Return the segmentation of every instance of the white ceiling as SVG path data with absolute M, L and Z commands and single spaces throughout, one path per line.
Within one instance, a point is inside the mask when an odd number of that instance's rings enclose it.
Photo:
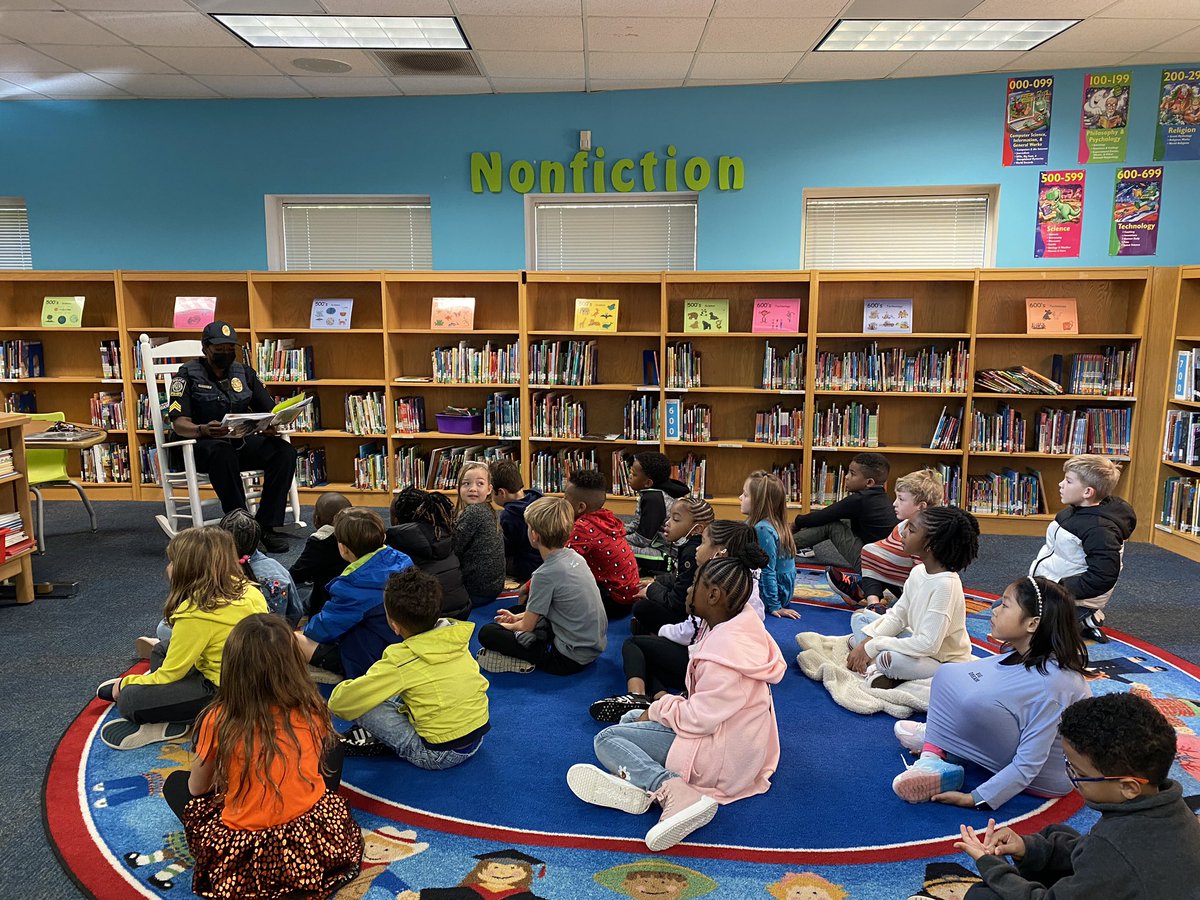
M 892 78 L 1098 66 L 1200 62 L 1200 0 L 547 0 L 0 0 L 0 99 L 70 99 L 324 97 L 608 90 Z M 482 77 L 391 77 L 369 52 L 342 50 L 249 49 L 204 12 L 324 12 L 339 14 L 458 16 Z M 839 18 L 1029 18 L 1085 20 L 1036 49 L 1028 52 L 816 53 L 811 48 Z M 313 75 L 292 64 L 300 57 L 334 58 L 351 66 L 343 75 Z

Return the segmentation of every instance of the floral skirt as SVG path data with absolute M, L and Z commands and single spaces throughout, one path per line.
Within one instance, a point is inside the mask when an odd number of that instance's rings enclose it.
M 188 845 L 196 860 L 193 872 L 193 892 L 205 898 L 326 898 L 359 874 L 363 847 L 362 834 L 342 797 L 328 790 L 312 809 L 288 822 L 262 830 L 233 830 L 222 822 L 223 801 L 211 794 L 192 799 L 184 809 L 183 819 Z

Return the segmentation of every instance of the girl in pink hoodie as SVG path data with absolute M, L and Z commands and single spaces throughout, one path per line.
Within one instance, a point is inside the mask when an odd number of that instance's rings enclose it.
M 707 625 L 691 648 L 686 677 L 687 697 L 668 695 L 656 700 L 646 711 L 634 710 L 596 736 L 594 744 L 597 757 L 609 772 L 588 764 L 573 765 L 566 776 L 571 792 L 586 802 L 637 814 L 646 812 L 653 800 L 662 807 L 661 817 L 644 838 L 650 851 L 661 851 L 673 846 L 714 818 L 718 805 L 765 792 L 779 761 L 780 747 L 770 684 L 781 682 L 787 668 L 781 653 L 756 611 L 746 605 L 753 585 L 752 571 L 766 564 L 766 556 L 758 546 L 744 546 L 737 554 L 710 559 L 698 572 L 687 602 L 689 611 Z

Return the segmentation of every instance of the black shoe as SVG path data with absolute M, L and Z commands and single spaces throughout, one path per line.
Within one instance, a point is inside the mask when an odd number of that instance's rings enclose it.
M 276 554 L 286 553 L 289 548 L 288 542 L 282 534 L 272 529 L 264 529 L 261 539 L 261 544 L 267 553 Z
M 389 747 L 360 726 L 354 726 L 346 732 L 339 734 L 339 741 L 345 756 L 350 757 L 373 757 L 385 755 L 391 752 Z
M 634 710 L 644 710 L 650 708 L 651 702 L 649 697 L 639 694 L 627 694 L 606 698 L 594 702 L 589 709 L 589 713 L 595 721 L 603 723 L 616 723 L 627 713 Z
M 1102 644 L 1107 644 L 1110 640 L 1101 629 L 1105 619 L 1103 612 L 1098 610 L 1086 611 L 1081 609 L 1079 623 L 1082 637 L 1086 640 L 1090 640 Z
M 841 596 L 846 604 L 856 609 L 861 607 L 865 604 L 866 596 L 860 585 L 861 575 L 831 566 L 825 569 L 826 580 Z

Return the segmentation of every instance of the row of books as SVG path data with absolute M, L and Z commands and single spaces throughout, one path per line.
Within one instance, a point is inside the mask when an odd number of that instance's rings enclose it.
M 782 355 L 768 341 L 765 346 L 763 359 L 761 388 L 765 390 L 782 390 L 799 391 L 804 389 L 805 379 L 806 356 L 804 347 L 800 344 Z
M 134 343 L 135 380 L 144 381 L 145 377 L 142 356 L 142 344 L 140 339 Z M 184 357 L 168 357 L 158 361 L 158 365 L 171 365 L 176 368 L 189 360 Z M 175 339 L 169 336 L 150 337 L 150 343 L 152 347 L 158 347 Z M 249 345 L 242 345 L 242 352 L 243 362 L 249 365 Z
M 484 434 L 516 439 L 520 438 L 520 397 L 510 393 L 498 392 L 490 395 L 485 404 L 483 421 Z
M 626 440 L 649 441 L 657 441 L 660 433 L 659 422 L 659 405 L 656 399 L 647 394 L 639 394 L 630 398 L 623 409 L 622 433 Z
M 151 485 L 160 484 L 160 474 L 158 466 L 158 450 L 153 444 L 139 444 L 138 450 L 140 481 L 143 485 Z
M 394 413 L 397 432 L 403 434 L 413 434 L 425 430 L 425 405 L 423 396 L 400 397 L 394 403 Z
M 688 453 L 681 462 L 672 466 L 672 476 L 687 486 L 690 494 L 700 497 L 708 496 L 706 489 L 706 469 L 707 463 L 705 457 L 692 453 Z
M 769 443 L 802 446 L 804 442 L 804 430 L 803 425 L 804 407 L 787 409 L 777 404 L 769 410 L 756 412 L 753 441 L 757 443 Z
M 361 490 L 385 491 L 389 489 L 388 467 L 388 459 L 386 447 L 371 443 L 359 446 L 354 462 L 354 487 Z
M 132 482 L 132 471 L 128 445 L 109 442 L 99 444 L 80 450 L 81 480 L 86 483 L 122 483 L 127 484 Z
M 283 430 L 289 433 L 302 433 L 322 430 L 321 407 L 319 394 L 306 394 L 307 398 L 312 401 L 298 416 L 294 422 Z M 277 405 L 292 398 L 276 395 L 272 399 Z
M 1173 476 L 1165 479 L 1163 486 L 1163 499 L 1159 521 L 1159 525 L 1187 534 L 1200 534 L 1200 479 L 1192 477 Z
M 878 448 L 879 405 L 872 409 L 861 403 L 852 402 L 843 407 L 834 404 L 827 410 L 823 410 L 818 406 L 813 419 L 814 447 Z
M 37 413 L 37 407 L 36 391 L 23 391 L 5 393 L 4 404 L 4 411 L 10 413 Z
M 668 344 L 666 351 L 666 378 L 665 387 L 670 388 L 683 388 L 700 387 L 702 383 L 701 374 L 702 353 L 695 348 L 691 341 Z
M 260 379 L 264 381 L 300 381 L 316 379 L 313 346 L 295 347 L 295 339 L 268 339 L 259 343 L 255 351 L 255 360 L 254 367 Z
M 15 466 L 13 458 L 13 453 L 12 449 L 2 449 L 0 452 L 0 477 L 12 474 L 15 470 Z
M 297 455 L 295 472 L 298 484 L 303 487 L 313 487 L 328 484 L 328 475 L 326 461 L 326 454 L 324 448 L 301 445 L 296 447 Z
M 961 432 L 964 415 L 964 409 L 960 406 L 956 413 L 948 411 L 948 407 L 943 407 L 929 444 L 929 449 L 954 450 L 959 449 L 961 445 Z
M 1073 394 L 1108 396 L 1134 396 L 1134 382 L 1137 348 L 1123 349 L 1107 346 L 1101 353 L 1079 353 L 1072 356 L 1069 376 L 1066 386 L 1067 392 Z
M 42 341 L 15 340 L 0 341 L 0 378 L 9 379 L 46 377 Z
M 1200 367 L 1200 347 L 1189 350 L 1177 351 L 1173 396 L 1175 400 L 1190 401 L 1200 400 L 1200 378 L 1196 378 Z
M 586 420 L 586 402 L 576 401 L 571 394 L 534 391 L 530 397 L 532 437 L 545 438 L 581 438 L 587 433 Z
M 90 410 L 91 424 L 103 428 L 107 431 L 120 430 L 126 430 L 127 422 L 123 392 L 102 392 L 91 395 L 90 403 Z
M 1167 411 L 1167 415 L 1164 433 L 1163 460 L 1188 465 L 1200 465 L 1200 412 L 1190 412 L 1171 409 Z
M 351 433 L 361 435 L 386 434 L 385 408 L 386 402 L 383 393 L 378 391 L 365 391 L 345 394 L 345 430 Z
M 814 462 L 810 480 L 811 498 L 811 506 L 815 507 L 826 506 L 844 498 L 847 494 L 845 487 L 847 467 L 843 465 L 832 466 L 826 459 L 816 458 Z M 933 464 L 926 466 L 937 471 L 941 478 L 943 486 L 943 504 L 958 506 L 961 487 L 961 466 L 948 464 Z
M 685 407 L 681 406 L 678 401 L 668 401 L 667 403 L 669 411 L 673 402 L 678 409 L 677 421 L 668 427 L 666 439 L 693 442 L 707 442 L 712 440 L 712 410 L 710 406 L 703 404 L 696 404 Z
M 486 342 L 482 349 L 472 347 L 468 341 L 460 341 L 457 346 L 438 347 L 431 352 L 433 378 L 436 383 L 519 384 L 520 372 L 519 341 L 502 346 L 494 346 L 491 341 Z
M 1036 450 L 1040 453 L 1071 454 L 1092 454 L 1129 457 L 1132 425 L 1132 409 L 1089 408 L 1080 410 L 1044 409 L 1038 412 Z
M 397 486 L 401 488 L 410 485 L 423 485 L 426 490 L 454 490 L 457 486 L 458 473 L 464 463 L 477 461 L 488 463 L 501 459 L 516 462 L 518 458 L 518 448 L 511 444 L 455 446 L 433 448 L 426 457 L 415 447 L 404 448 L 396 453 Z M 401 472 L 408 476 L 424 474 L 423 480 L 411 477 L 402 479 Z
M 532 345 L 530 349 L 530 366 L 529 379 L 531 384 L 546 385 L 592 385 L 597 383 L 598 351 L 596 341 L 569 340 L 565 341 L 541 341 Z
M 890 392 L 964 392 L 969 379 L 970 356 L 965 342 L 959 341 L 953 349 L 940 350 L 933 346 L 907 352 L 901 348 L 880 349 L 875 341 L 862 350 L 839 353 L 824 351 L 817 354 L 815 379 L 817 390 L 885 391 Z
M 771 471 L 784 483 L 786 502 L 791 503 L 798 503 L 802 502 L 801 494 L 802 490 L 802 483 L 799 464 L 794 461 L 785 465 L 773 465 Z M 787 527 L 791 527 L 789 522 Z
M 975 373 L 975 390 L 986 392 L 1038 395 L 1054 395 L 1064 393 L 1061 384 L 1046 378 L 1039 373 L 1025 366 L 1017 366 L 1007 369 L 982 369 Z
M 596 448 L 585 449 L 577 448 L 554 451 L 539 451 L 532 454 L 530 463 L 531 487 L 544 493 L 562 493 L 570 475 L 577 470 L 586 469 L 599 469 L 599 465 Z
M 34 544 L 32 537 L 27 533 L 20 512 L 14 511 L 0 514 L 0 561 L 6 560 L 31 548 Z
M 1046 513 L 1045 496 L 1040 473 L 1034 470 L 1022 473 L 1006 468 L 1000 471 L 968 476 L 968 510 L 973 513 L 1013 515 L 1022 516 Z
M 1000 403 L 996 413 L 988 413 L 978 409 L 973 409 L 970 447 L 971 451 L 1013 453 L 1025 451 L 1027 446 L 1027 424 L 1020 412 L 1010 406 Z
M 122 371 L 119 340 L 100 340 L 99 345 L 102 377 L 118 379 L 122 378 Z

